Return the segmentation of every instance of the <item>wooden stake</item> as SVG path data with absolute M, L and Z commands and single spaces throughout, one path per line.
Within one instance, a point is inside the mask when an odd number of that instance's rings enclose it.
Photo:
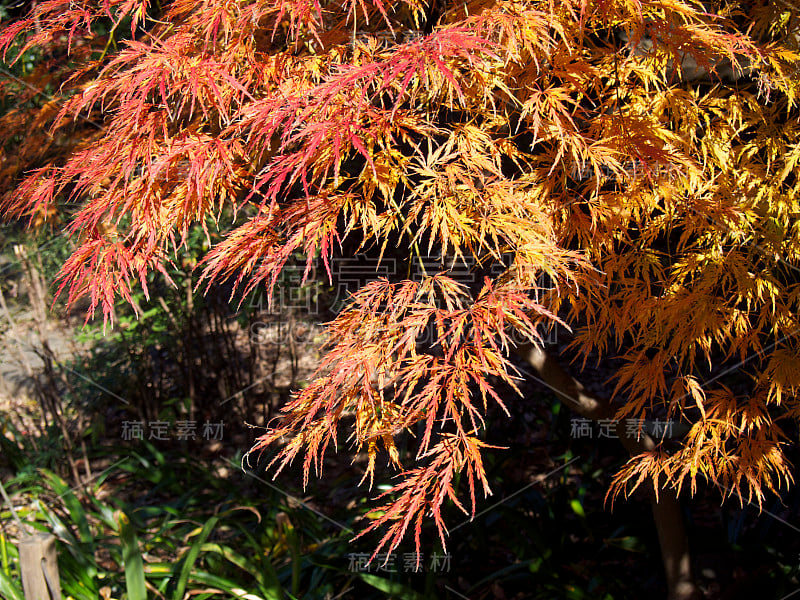
M 28 535 L 22 538 L 19 544 L 19 556 L 25 600 L 61 600 L 60 581 L 58 570 L 56 547 L 55 543 L 56 537 L 48 533 L 41 532 L 32 535 Z

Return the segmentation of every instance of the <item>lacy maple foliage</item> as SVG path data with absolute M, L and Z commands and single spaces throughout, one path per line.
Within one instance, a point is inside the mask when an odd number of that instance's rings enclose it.
M 691 428 L 676 450 L 662 445 L 631 459 L 615 476 L 610 492 L 627 494 L 644 482 L 694 490 L 699 477 L 748 501 L 793 479 L 784 452 L 800 416 L 800 277 L 800 109 L 800 11 L 789 2 L 662 0 L 436 1 L 219 0 L 148 2 L 144 0 L 46 0 L 0 30 L 0 46 L 9 65 L 36 47 L 42 53 L 36 70 L 2 79 L 5 106 L 18 103 L 0 119 L 6 141 L 0 175 L 5 215 L 41 223 L 67 212 L 69 233 L 81 242 L 61 272 L 59 286 L 70 302 L 87 293 L 106 320 L 113 319 L 113 304 L 182 249 L 189 227 L 230 209 L 244 220 L 212 249 L 201 268 L 207 286 L 233 277 L 241 292 L 274 284 L 291 256 L 321 257 L 326 266 L 345 240 L 414 258 L 423 252 L 468 257 L 485 269 L 502 265 L 476 295 L 442 271 L 415 281 L 378 280 L 362 287 L 328 327 L 328 350 L 312 383 L 294 395 L 254 450 L 274 449 L 277 472 L 301 454 L 307 479 L 349 423 L 354 448 L 367 453 L 370 485 L 379 453 L 401 472 L 372 528 L 386 530 L 380 546 L 394 549 L 411 527 L 418 543 L 422 522 L 431 515 L 445 541 L 441 507 L 448 498 L 463 509 L 453 483 L 464 472 L 474 513 L 477 492 L 491 492 L 482 464 L 484 419 L 487 403 L 504 404 L 497 382 L 516 385 L 509 352 L 520 339 L 539 344 L 541 326 L 572 326 L 575 356 L 614 353 L 623 361 L 613 380 L 619 418 L 658 415 L 686 422 Z M 702 378 L 702 365 L 714 362 L 730 372 L 746 362 L 754 379 L 748 395 Z M 395 436 L 421 427 L 414 465 L 401 465 Z M 433 351 L 417 342 L 429 326 L 437 332 Z M 542 273 L 555 285 L 540 290 Z

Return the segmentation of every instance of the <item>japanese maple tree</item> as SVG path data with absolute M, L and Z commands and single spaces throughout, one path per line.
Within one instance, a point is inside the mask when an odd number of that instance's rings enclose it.
M 376 280 L 358 290 L 329 326 L 326 354 L 311 384 L 296 393 L 253 450 L 273 449 L 276 472 L 301 455 L 306 476 L 320 472 L 324 456 L 347 432 L 356 450 L 366 452 L 370 486 L 378 457 L 384 454 L 400 474 L 372 528 L 385 532 L 380 547 L 390 550 L 431 517 L 445 543 L 441 506 L 448 499 L 469 512 L 455 492 L 454 477 L 463 473 L 473 514 L 479 494 L 491 493 L 482 463 L 485 408 L 511 402 L 496 389 L 518 382 L 510 353 L 522 355 L 571 407 L 589 418 L 662 418 L 685 422 L 689 432 L 672 447 L 639 431 L 619 435 L 633 455 L 611 481 L 610 496 L 626 495 L 649 481 L 672 597 L 694 594 L 676 496 L 704 482 L 750 502 L 793 481 L 784 450 L 798 429 L 800 374 L 800 196 L 800 10 L 789 2 L 662 0 L 439 1 L 213 0 L 150 3 L 145 0 L 44 0 L 0 31 L 0 44 L 10 65 L 34 47 L 45 53 L 36 70 L 3 79 L 4 102 L 15 92 L 19 106 L 0 119 L 7 140 L 0 171 L 5 215 L 41 223 L 69 210 L 68 232 L 81 242 L 61 272 L 59 287 L 70 303 L 86 293 L 106 320 L 113 320 L 113 304 L 182 249 L 189 227 L 231 210 L 242 223 L 226 233 L 199 268 L 206 286 L 233 278 L 241 292 L 274 285 L 287 262 L 298 253 L 326 264 L 344 248 L 369 248 L 410 261 L 424 253 L 468 258 L 482 269 L 481 289 L 470 290 L 448 275 L 448 265 L 417 280 Z M 573 329 L 570 350 L 579 362 L 593 352 L 620 359 L 606 398 L 597 398 L 571 377 L 542 349 L 541 330 L 557 325 Z M 753 380 L 746 394 L 702 375 L 712 363 L 724 374 L 746 363 Z M 414 464 L 401 464 L 395 437 L 420 428 Z M 45 85 L 53 100 L 32 102 Z M 434 343 L 419 343 L 433 329 Z

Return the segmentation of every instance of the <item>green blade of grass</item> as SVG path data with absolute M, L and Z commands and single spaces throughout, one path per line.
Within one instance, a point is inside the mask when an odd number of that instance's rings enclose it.
M 126 587 L 129 600 L 147 600 L 147 595 L 143 562 L 135 530 L 128 517 L 124 512 L 118 511 L 116 519 L 119 525 L 119 532 L 122 545 Z
M 191 571 L 200 553 L 202 546 L 210 533 L 216 525 L 218 521 L 218 517 L 214 516 L 209 519 L 203 527 L 193 545 L 191 546 L 181 567 L 180 573 L 175 592 L 173 596 L 174 600 L 183 600 L 184 594 Z
M 10 600 L 24 600 L 24 596 L 21 587 L 16 584 L 13 580 L 4 573 L 0 571 L 0 596 L 5 599 Z
M 423 596 L 411 589 L 405 586 L 400 583 L 391 581 L 381 577 L 367 573 L 359 573 L 359 577 L 366 583 L 375 588 L 389 595 L 393 598 L 397 598 L 401 600 L 423 600 Z
M 10 577 L 10 572 L 9 557 L 8 548 L 9 544 L 3 532 L 0 532 L 0 555 L 2 559 L 2 570 L 4 574 L 8 577 Z
M 93 537 L 90 528 L 86 511 L 65 480 L 54 473 L 46 469 L 40 469 L 40 471 L 52 489 L 63 501 L 67 509 L 72 522 L 76 524 L 78 528 L 79 536 L 80 541 L 88 545 L 93 552 Z
M 266 573 L 251 561 L 234 551 L 229 547 L 214 543 L 204 543 L 201 548 L 201 552 L 213 552 L 218 554 L 247 573 L 255 578 L 258 584 L 260 592 L 268 599 L 283 600 L 283 596 L 280 585 L 273 567 L 268 561 L 264 562 Z M 270 578 L 267 582 L 265 575 Z
M 208 586 L 212 586 L 222 592 L 230 595 L 237 600 L 266 600 L 257 595 L 250 593 L 245 590 L 241 589 L 237 583 L 222 577 L 217 576 L 203 571 L 195 571 L 191 576 L 192 581 Z

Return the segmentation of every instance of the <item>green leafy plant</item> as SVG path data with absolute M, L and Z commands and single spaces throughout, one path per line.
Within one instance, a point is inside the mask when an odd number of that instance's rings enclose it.
M 60 575 L 64 594 L 76 600 L 95 600 L 103 596 L 136 600 L 155 596 L 180 600 L 188 597 L 217 597 L 270 600 L 285 599 L 313 591 L 319 597 L 347 581 L 346 562 L 339 557 L 348 537 L 325 534 L 308 510 L 283 504 L 278 494 L 267 503 L 247 496 L 231 496 L 229 486 L 211 477 L 211 471 L 177 455 L 167 456 L 146 445 L 142 450 L 115 462 L 115 467 L 97 477 L 88 493 L 73 489 L 55 473 L 43 469 L 11 479 L 6 486 L 13 497 L 24 497 L 27 501 L 16 509 L 26 526 L 53 533 L 59 540 Z M 4 535 L 0 541 L 0 553 L 3 557 L 0 590 L 9 599 L 21 594 L 17 554 L 13 542 Z M 297 525 L 293 543 L 275 523 L 278 512 Z M 301 544 L 307 559 L 297 560 L 291 544 Z M 308 537 L 319 538 L 321 534 L 326 541 L 309 550 Z M 159 504 L 158 498 L 171 498 L 169 503 Z M 136 490 L 149 485 L 145 496 Z M 108 495 L 109 486 L 114 486 L 114 495 Z M 127 483 L 120 486 L 120 475 Z M 2 511 L 4 521 L 9 511 Z

